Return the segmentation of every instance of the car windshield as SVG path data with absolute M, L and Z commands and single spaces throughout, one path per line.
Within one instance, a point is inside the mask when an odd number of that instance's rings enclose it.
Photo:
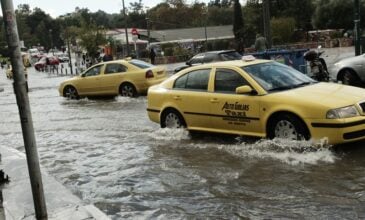
M 238 60 L 242 58 L 242 54 L 241 56 L 238 52 L 234 51 L 230 51 L 230 52 L 221 53 L 220 55 L 222 59 L 222 60 L 226 61 L 227 60 Z
M 268 63 L 263 63 L 247 66 L 241 67 L 245 71 L 255 80 L 267 91 L 279 91 L 291 89 L 311 84 L 317 82 L 311 78 L 293 68 L 283 64 L 276 62 L 266 62 Z
M 134 60 L 130 60 L 129 63 L 142 69 L 145 69 L 153 67 L 154 65 L 151 64 L 140 60 L 132 59 Z

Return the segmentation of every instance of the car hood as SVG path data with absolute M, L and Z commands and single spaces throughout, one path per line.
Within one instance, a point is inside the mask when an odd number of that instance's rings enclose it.
M 308 105 L 316 103 L 316 104 L 320 103 L 321 105 L 326 106 L 330 108 L 335 108 L 347 106 L 352 105 L 361 101 L 365 101 L 365 90 L 361 88 L 339 84 L 331 83 L 317 83 L 312 85 L 311 85 L 290 90 L 283 92 L 278 92 L 273 96 L 280 96 L 280 99 L 296 101 L 296 102 L 307 103 Z

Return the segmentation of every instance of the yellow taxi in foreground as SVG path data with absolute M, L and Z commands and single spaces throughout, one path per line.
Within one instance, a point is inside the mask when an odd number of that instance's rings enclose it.
M 338 84 L 318 82 L 290 67 L 273 61 L 248 59 L 248 60 L 229 61 L 202 65 L 183 70 L 160 84 L 150 88 L 147 95 L 148 103 L 147 109 L 150 120 L 160 123 L 161 127 L 185 127 L 190 130 L 195 130 L 253 136 L 268 138 L 281 138 L 297 140 L 310 139 L 316 143 L 325 141 L 329 144 L 336 144 L 365 139 L 365 90 L 360 88 Z
M 70 79 L 63 81 L 59 87 L 59 95 L 73 99 L 85 96 L 94 96 L 115 95 L 119 94 L 123 96 L 134 97 L 140 94 L 146 93 L 148 88 L 153 85 L 160 83 L 167 78 L 167 76 L 165 68 L 152 65 L 143 61 L 135 59 L 128 60 L 118 60 L 99 63 L 92 66 L 79 75 Z

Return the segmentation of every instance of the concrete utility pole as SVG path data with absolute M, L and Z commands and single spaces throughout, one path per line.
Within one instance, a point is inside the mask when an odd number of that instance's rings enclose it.
M 26 89 L 26 82 L 21 54 L 20 50 L 20 46 L 15 14 L 13 6 L 12 0 L 1 0 L 1 4 L 8 46 L 11 53 L 11 62 L 13 69 L 14 84 L 13 84 L 17 102 L 23 135 L 28 167 L 32 191 L 36 217 L 39 220 L 44 220 L 48 219 L 47 215 L 46 204 L 43 189 L 42 178 L 40 168 L 38 155 L 32 120 L 29 102 L 29 98 Z
M 147 31 L 148 43 L 148 47 L 150 44 L 150 20 L 147 16 L 146 18 L 147 26 Z
M 123 7 L 123 11 L 125 24 L 125 31 L 126 43 L 127 55 L 130 55 L 129 42 L 128 38 L 128 34 L 127 25 L 128 27 L 127 21 L 127 17 L 126 13 L 124 0 L 122 0 Z
M 263 3 L 263 11 L 264 29 L 264 35 L 267 41 L 268 45 L 269 48 L 273 47 L 272 46 L 271 29 L 270 24 L 270 5 L 269 0 L 263 0 L 262 5 Z
M 69 60 L 70 72 L 72 76 L 73 74 L 72 60 L 71 56 L 70 43 L 70 39 L 69 34 L 68 27 L 66 27 L 66 35 L 67 45 L 67 49 Z
M 208 41 L 207 30 L 207 26 L 208 12 L 208 8 L 207 8 L 205 13 L 203 14 L 205 18 L 204 21 L 204 25 L 205 41 L 205 51 L 209 50 L 208 49 L 207 46 L 208 48 Z
M 360 28 L 360 4 L 359 0 L 354 0 L 354 29 L 355 47 L 355 55 L 357 56 L 361 54 L 361 46 L 360 41 L 361 43 L 360 37 L 361 33 Z M 362 48 L 362 50 L 365 50 L 365 48 Z

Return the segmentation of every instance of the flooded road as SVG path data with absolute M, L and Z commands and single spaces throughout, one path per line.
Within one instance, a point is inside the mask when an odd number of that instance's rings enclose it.
M 67 78 L 35 72 L 29 69 L 30 101 L 38 149 L 42 166 L 59 181 L 87 203 L 92 203 L 113 219 L 360 219 L 365 219 L 365 141 L 329 149 L 327 145 L 317 150 L 311 150 L 309 142 L 272 141 L 211 134 L 195 134 L 191 136 L 187 131 L 179 129 L 160 129 L 159 125 L 149 121 L 146 111 L 147 100 L 144 96 L 134 99 L 119 97 L 112 99 L 84 99 L 76 101 L 64 99 L 58 95 L 57 89 L 60 82 Z M 18 111 L 10 80 L 1 71 L 0 78 L 0 87 L 5 88 L 0 94 L 0 143 L 4 146 L 24 151 Z

